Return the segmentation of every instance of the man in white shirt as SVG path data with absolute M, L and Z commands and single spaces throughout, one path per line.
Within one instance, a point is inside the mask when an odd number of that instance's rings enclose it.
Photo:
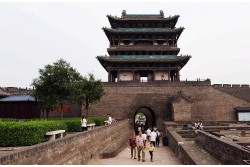
M 160 140 L 160 133 L 157 129 L 156 134 L 157 134 L 156 139 L 156 146 L 160 147 L 159 146 Z
M 146 142 L 147 138 L 147 136 L 144 130 L 142 133 L 142 134 L 144 142 Z
M 151 132 L 150 128 L 148 128 L 146 132 L 148 141 L 149 141 L 150 136 Z
M 146 147 L 146 140 L 145 142 L 143 135 L 142 137 L 142 133 L 143 132 L 139 131 L 139 135 L 136 137 L 136 141 L 138 152 L 138 160 L 139 162 L 141 158 L 140 154 L 142 151 L 142 162 L 145 162 L 145 154 L 144 150 Z
M 150 142 L 152 142 L 155 148 L 157 134 L 156 134 L 155 130 L 153 130 L 150 135 Z

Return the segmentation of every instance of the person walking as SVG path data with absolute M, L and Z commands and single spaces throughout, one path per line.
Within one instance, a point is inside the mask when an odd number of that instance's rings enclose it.
M 150 128 L 148 128 L 146 132 L 147 136 L 147 140 L 149 141 L 150 136 L 151 132 Z
M 83 115 L 81 120 L 81 124 L 82 130 L 83 131 L 87 130 L 87 121 L 84 115 Z
M 144 150 L 146 147 L 146 143 L 143 136 L 142 137 L 142 133 L 143 132 L 139 131 L 139 134 L 136 138 L 136 143 L 138 151 L 138 161 L 140 161 L 141 157 L 141 155 L 140 155 L 142 151 L 142 162 L 145 162 L 145 154 Z
M 136 158 L 136 137 L 135 132 L 133 132 L 129 140 L 129 144 L 131 151 L 131 160 L 133 157 L 133 155 L 135 160 Z
M 152 142 L 155 148 L 156 141 L 156 137 L 157 135 L 155 131 L 155 130 L 153 130 L 150 135 L 150 142 Z
M 160 139 L 160 133 L 157 129 L 156 134 L 156 146 L 159 147 Z
M 150 161 L 153 162 L 153 158 L 154 146 L 152 142 L 151 142 L 149 147 Z

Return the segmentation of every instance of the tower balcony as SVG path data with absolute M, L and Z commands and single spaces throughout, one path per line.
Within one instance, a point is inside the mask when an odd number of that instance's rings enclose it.
M 133 51 L 181 51 L 179 50 L 181 49 L 176 46 L 158 46 L 160 45 L 156 46 L 142 46 L 138 45 L 140 46 L 133 45 L 119 46 L 114 46 L 114 45 L 107 49 L 108 53 L 110 51 L 128 51 L 126 50 Z

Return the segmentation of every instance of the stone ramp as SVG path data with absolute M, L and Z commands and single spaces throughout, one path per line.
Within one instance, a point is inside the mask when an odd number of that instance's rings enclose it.
M 194 142 L 195 141 L 186 141 L 185 143 L 181 145 L 182 147 L 188 155 L 196 165 L 221 165 L 219 161 L 208 153 Z
M 154 162 L 150 162 L 150 157 L 148 149 L 145 150 L 145 158 L 146 162 L 139 161 L 136 159 L 131 159 L 130 156 L 131 156 L 130 149 L 126 147 L 126 148 L 115 157 L 114 158 L 102 159 L 98 159 L 96 158 L 91 160 L 88 164 L 89 165 L 182 165 L 182 164 L 178 158 L 171 150 L 168 146 L 163 146 L 161 142 L 160 145 L 160 147 L 156 147 L 155 149 L 154 156 Z M 149 142 L 147 142 L 147 147 L 149 146 Z

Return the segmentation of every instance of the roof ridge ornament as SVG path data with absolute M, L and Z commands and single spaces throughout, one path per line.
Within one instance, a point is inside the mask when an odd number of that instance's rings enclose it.
M 125 16 L 126 14 L 126 10 L 123 10 L 122 12 L 122 16 Z
M 163 18 L 164 17 L 164 13 L 163 10 L 160 10 L 160 14 Z

